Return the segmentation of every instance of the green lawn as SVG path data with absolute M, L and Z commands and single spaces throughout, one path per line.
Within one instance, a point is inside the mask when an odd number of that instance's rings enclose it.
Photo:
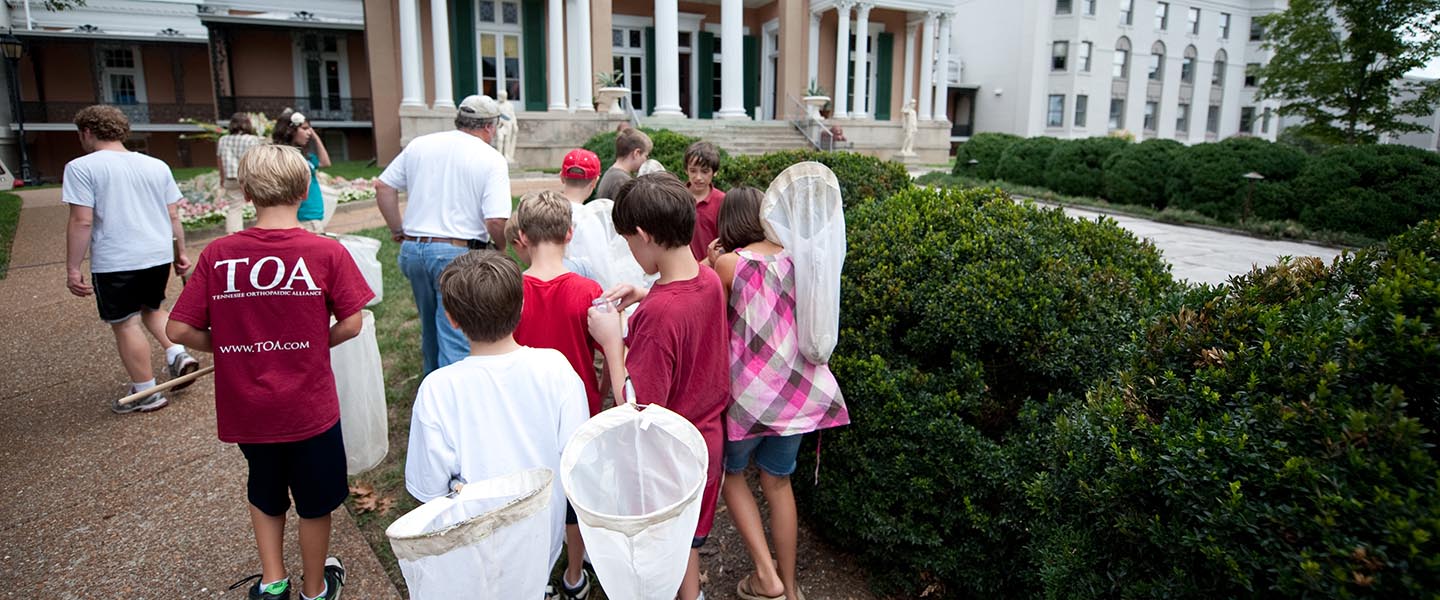
M 8 274 L 11 251 L 21 209 L 22 201 L 20 197 L 12 193 L 0 193 L 0 279 L 4 279 Z
M 360 160 L 334 162 L 331 166 L 322 168 L 321 171 L 333 176 L 342 177 L 349 179 L 378 177 L 383 169 L 376 165 L 373 160 L 368 161 Z

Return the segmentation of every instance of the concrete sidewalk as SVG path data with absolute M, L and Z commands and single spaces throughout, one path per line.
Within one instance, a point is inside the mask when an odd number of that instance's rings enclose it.
M 59 189 L 26 191 L 8 278 L 0 282 L 0 314 L 6 330 L 0 341 L 0 392 L 5 410 L 0 415 L 0 475 L 5 482 L 0 497 L 0 570 L 8 575 L 1 597 L 173 599 L 211 597 L 244 598 L 244 590 L 226 591 L 230 583 L 259 571 L 245 500 L 245 462 L 237 449 L 216 439 L 212 379 L 205 378 L 187 390 L 171 395 L 171 406 L 149 415 L 113 415 L 108 404 L 124 393 L 126 380 L 109 329 L 98 320 L 93 298 L 74 298 L 65 288 L 64 245 L 67 208 L 59 202 Z M 334 515 L 332 553 L 342 558 L 349 572 L 345 596 L 353 600 L 401 598 L 345 509 Z M 336 217 L 335 230 L 346 231 L 380 224 L 378 211 L 349 210 Z M 299 555 L 293 518 L 287 530 L 287 566 L 298 581 Z M 172 279 L 168 297 L 172 302 L 182 288 L 178 279 Z M 162 353 L 155 351 L 156 374 L 163 373 Z M 190 243 L 190 257 L 197 257 L 203 243 Z

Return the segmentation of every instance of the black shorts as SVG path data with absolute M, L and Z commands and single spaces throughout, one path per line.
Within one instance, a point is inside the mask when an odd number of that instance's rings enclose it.
M 172 264 L 168 263 L 144 269 L 91 274 L 100 318 L 110 324 L 123 322 L 144 310 L 159 310 L 164 300 Z
M 290 497 L 293 496 L 296 512 L 301 518 L 317 518 L 326 516 L 341 505 L 348 495 L 346 458 L 339 421 L 328 430 L 308 439 L 293 442 L 250 444 L 238 444 L 249 464 L 248 485 L 248 501 L 263 513 L 272 516 L 283 516 L 290 506 Z

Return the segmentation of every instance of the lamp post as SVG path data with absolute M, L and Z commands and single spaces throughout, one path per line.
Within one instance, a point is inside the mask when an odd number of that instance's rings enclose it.
M 27 153 L 24 129 L 24 119 L 19 88 L 19 79 L 18 74 L 19 62 L 24 50 L 23 42 L 11 33 L 7 31 L 0 39 L 0 52 L 4 57 L 8 66 L 8 80 L 11 94 L 12 112 L 18 133 L 17 139 L 19 148 L 21 164 L 21 179 L 26 185 L 33 184 L 31 168 Z
M 1247 192 L 1241 222 L 1243 225 L 1251 215 L 1254 185 L 1258 181 L 1263 180 L 1266 178 L 1257 172 L 1252 171 L 1241 176 L 1248 181 L 1247 186 Z

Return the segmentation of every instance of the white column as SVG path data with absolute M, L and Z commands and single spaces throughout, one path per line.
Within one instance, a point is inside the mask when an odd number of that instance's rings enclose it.
M 933 120 L 940 121 L 947 121 L 948 83 L 948 73 L 952 15 L 947 13 L 940 15 L 939 40 L 939 49 L 936 66 L 935 84 L 933 110 Z
M 655 0 L 655 18 L 656 78 L 655 87 L 656 93 L 653 116 L 685 118 L 679 102 L 678 0 Z
M 857 5 L 857 17 L 855 29 L 856 44 L 854 105 L 850 116 L 855 119 L 865 119 L 869 117 L 868 86 L 870 75 L 868 67 L 869 41 L 869 14 L 874 5 L 866 1 Z
M 573 112 L 581 109 L 582 102 L 581 98 L 582 88 L 588 87 L 584 78 L 589 69 L 588 65 L 583 64 L 583 58 L 579 35 L 579 30 L 586 26 L 580 20 L 581 5 L 589 0 L 566 0 L 566 57 L 567 95 L 568 110 Z
M 547 12 L 547 31 L 548 111 L 567 111 L 564 44 L 564 0 L 549 0 Z
M 850 0 L 839 0 L 836 4 L 838 17 L 835 70 L 835 81 L 833 93 L 833 116 L 843 118 L 849 115 L 847 107 L 848 85 L 847 81 L 849 56 L 850 10 L 854 3 Z
M 584 112 L 595 112 L 593 93 L 595 86 L 595 77 L 591 39 L 592 23 L 590 9 L 590 0 L 579 0 L 576 4 L 577 8 L 579 28 L 575 32 L 575 42 L 579 47 L 579 61 L 576 66 L 578 71 L 577 80 L 578 89 L 572 90 L 578 100 L 577 111 Z
M 447 0 L 431 0 L 431 21 L 433 56 L 435 73 L 434 78 L 435 94 L 434 109 L 455 109 L 453 97 L 448 11 Z
M 423 86 L 424 86 L 418 17 L 418 0 L 399 0 L 399 27 L 401 47 L 401 62 L 402 92 L 401 106 L 425 107 Z
M 919 21 L 909 21 L 906 26 L 906 31 L 903 80 L 902 109 L 914 98 L 914 86 L 915 56 L 915 37 L 919 25 Z
M 818 60 L 821 13 L 810 12 L 809 27 L 806 88 L 807 92 L 813 86 L 818 84 Z
M 722 88 L 722 107 L 715 117 L 722 119 L 747 118 L 743 96 L 743 7 L 742 0 L 722 0 L 721 16 Z
M 928 120 L 932 114 L 932 110 L 935 52 L 935 42 L 938 12 L 927 12 L 924 19 L 921 49 L 919 98 L 917 120 Z

